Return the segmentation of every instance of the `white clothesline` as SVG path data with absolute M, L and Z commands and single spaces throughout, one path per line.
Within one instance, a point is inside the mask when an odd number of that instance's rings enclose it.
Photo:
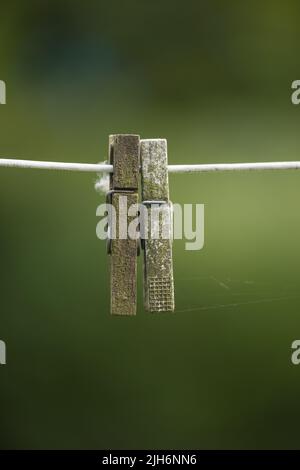
M 283 170 L 295 170 L 300 169 L 300 161 L 292 161 L 288 162 L 274 162 L 240 163 L 197 164 L 185 165 L 168 165 L 168 169 L 169 173 L 190 173 L 236 171 Z M 8 159 L 0 158 L 0 167 L 47 170 L 70 171 L 97 173 L 113 173 L 113 166 L 108 164 L 69 163 L 65 162 L 55 162 L 37 161 L 13 159 Z
M 113 166 L 108 164 L 98 164 L 76 163 L 57 162 L 35 161 L 28 160 L 6 159 L 0 158 L 0 167 L 16 168 L 31 169 L 54 170 L 63 171 L 73 171 L 84 172 L 99 173 L 103 172 L 108 173 L 113 173 Z
M 168 168 L 169 173 L 176 173 L 213 172 L 236 171 L 244 171 L 267 170 L 295 170 L 300 169 L 300 161 L 292 161 L 290 162 L 266 162 L 244 163 L 229 163 L 207 164 L 176 165 L 169 165 Z

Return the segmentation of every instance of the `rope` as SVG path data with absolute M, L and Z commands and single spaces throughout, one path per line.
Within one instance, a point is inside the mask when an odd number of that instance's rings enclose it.
M 295 161 L 293 162 L 274 162 L 252 163 L 234 163 L 207 164 L 185 165 L 169 165 L 168 169 L 170 173 L 183 173 L 204 172 L 208 172 L 239 171 L 272 170 L 292 170 L 300 169 L 300 161 Z
M 2 159 L 0 159 L 0 167 L 31 169 L 54 170 L 65 171 L 69 171 L 90 172 L 95 173 L 100 172 L 104 172 L 113 173 L 113 166 L 106 164 L 97 164 L 75 163 L 51 162 L 32 161 L 28 160 Z
M 213 172 L 236 171 L 282 170 L 295 170 L 300 169 L 300 161 L 293 161 L 291 162 L 274 162 L 252 163 L 230 163 L 183 165 L 169 165 L 168 168 L 169 173 L 192 173 Z M 97 173 L 113 173 L 113 166 L 108 164 L 69 163 L 59 162 L 47 162 L 26 160 L 8 159 L 0 159 L 0 167 L 49 170 L 68 171 L 73 171 Z

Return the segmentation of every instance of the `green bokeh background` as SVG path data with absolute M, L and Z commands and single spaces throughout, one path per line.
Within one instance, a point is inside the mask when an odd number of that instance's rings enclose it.
M 300 338 L 300 257 L 299 172 L 279 172 L 170 175 L 172 202 L 205 203 L 205 248 L 198 252 L 184 251 L 184 241 L 175 241 L 174 250 L 177 313 L 149 315 L 142 308 L 141 265 L 139 279 L 139 306 L 136 318 L 114 318 L 109 315 L 109 275 L 104 243 L 96 239 L 96 206 L 105 199 L 94 192 L 91 174 L 67 174 L 2 168 L 0 174 L 0 338 L 7 343 L 7 366 L 0 366 L 0 445 L 1 449 L 23 448 L 119 449 L 147 448 L 224 449 L 299 448 L 299 418 L 300 367 L 291 365 L 291 341 Z M 63 161 L 96 162 L 106 159 L 109 133 L 138 133 L 143 137 L 167 137 L 170 163 L 195 163 L 300 160 L 300 107 L 291 105 L 291 81 L 300 78 L 299 37 L 300 10 L 298 1 L 207 2 L 199 1 L 127 1 L 97 2 L 55 1 L 47 2 L 29 1 L 0 3 L 0 78 L 7 82 L 7 105 L 0 107 L 0 155 L 4 157 Z

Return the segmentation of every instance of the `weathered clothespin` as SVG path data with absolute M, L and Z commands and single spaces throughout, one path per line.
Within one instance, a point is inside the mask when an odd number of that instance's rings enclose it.
M 141 141 L 142 194 L 142 204 L 147 210 L 141 237 L 142 237 L 144 252 L 144 299 L 145 309 L 152 312 L 169 311 L 174 311 L 175 306 L 174 297 L 174 285 L 172 251 L 172 209 L 169 197 L 167 144 L 166 139 L 149 139 Z
M 134 204 L 138 204 L 139 173 L 140 151 L 140 137 L 137 135 L 120 135 L 111 135 L 109 139 L 109 163 L 113 165 L 114 170 L 110 177 L 110 190 L 107 195 L 107 202 L 114 208 L 115 218 L 112 214 L 108 214 L 108 251 L 110 255 L 111 297 L 111 314 L 118 315 L 136 315 L 137 280 L 137 264 L 138 240 L 127 237 L 130 221 L 138 216 L 138 208 L 135 214 L 128 215 L 128 208 Z M 122 217 L 125 222 L 123 227 L 120 226 Z

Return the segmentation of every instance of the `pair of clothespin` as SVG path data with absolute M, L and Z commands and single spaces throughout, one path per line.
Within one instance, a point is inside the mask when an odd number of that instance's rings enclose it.
M 141 140 L 138 135 L 121 135 L 110 135 L 109 146 L 109 163 L 113 165 L 113 172 L 110 178 L 110 189 L 107 195 L 107 200 L 114 209 L 115 219 L 109 214 L 108 243 L 108 252 L 110 256 L 111 296 L 111 313 L 115 315 L 135 315 L 137 300 L 137 257 L 142 246 L 144 255 L 144 305 L 146 310 L 151 312 L 174 311 L 174 289 L 172 247 L 172 209 L 169 197 L 167 143 L 165 139 L 153 139 Z M 138 216 L 140 221 L 136 238 L 121 230 L 120 224 L 126 221 L 127 229 Z M 138 206 L 140 182 L 141 186 L 142 204 Z

